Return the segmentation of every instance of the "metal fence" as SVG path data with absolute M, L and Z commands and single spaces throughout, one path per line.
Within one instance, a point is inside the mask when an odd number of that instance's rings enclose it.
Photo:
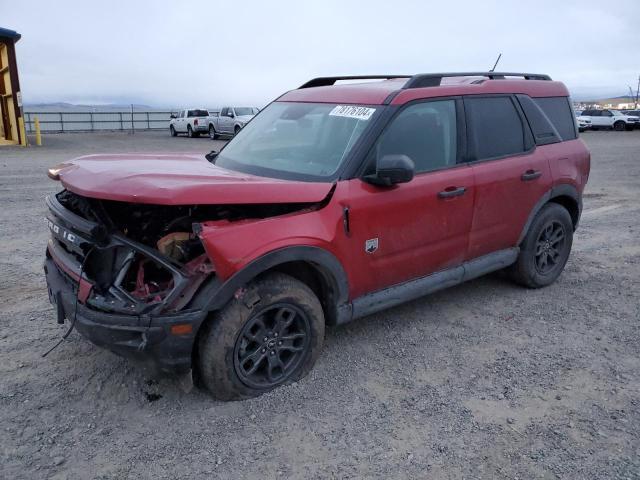
M 41 133 L 80 132 L 130 130 L 160 130 L 169 128 L 170 114 L 173 112 L 165 111 L 115 112 L 24 112 L 25 127 L 29 133 L 35 132 L 35 118 L 39 118 Z

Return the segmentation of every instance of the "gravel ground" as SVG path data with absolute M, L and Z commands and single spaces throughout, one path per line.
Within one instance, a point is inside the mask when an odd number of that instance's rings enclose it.
M 213 143 L 207 139 L 170 138 L 164 133 L 125 133 L 49 135 L 41 148 L 0 147 L 0 224 L 4 235 L 0 246 L 0 478 L 9 478 L 295 478 L 527 478 L 640 479 L 640 241 L 640 131 L 630 132 L 588 132 L 582 136 L 592 151 L 592 173 L 585 197 L 585 210 L 567 268 L 556 284 L 536 292 L 517 287 L 495 274 L 328 331 L 323 355 L 310 375 L 298 383 L 245 402 L 218 403 L 197 388 L 187 393 L 177 380 L 151 378 L 135 364 L 91 345 L 75 332 L 46 359 L 40 357 L 63 333 L 47 300 L 41 265 L 47 236 L 43 198 L 59 186 L 46 178 L 45 168 L 71 156 L 102 151 L 209 151 Z

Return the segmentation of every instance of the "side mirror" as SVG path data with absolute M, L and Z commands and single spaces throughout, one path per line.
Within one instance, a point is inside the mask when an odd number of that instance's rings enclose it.
M 400 183 L 406 183 L 412 180 L 414 176 L 415 168 L 414 162 L 407 155 L 401 154 L 387 154 L 378 160 L 376 173 L 365 176 L 363 180 L 368 183 L 380 186 L 391 186 Z
M 174 114 L 170 114 L 170 119 L 175 119 L 178 117 Z
M 235 117 L 234 113 L 230 111 L 228 113 L 228 117 L 233 118 Z

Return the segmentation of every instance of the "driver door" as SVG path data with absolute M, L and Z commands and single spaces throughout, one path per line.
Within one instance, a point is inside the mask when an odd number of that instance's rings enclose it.
M 431 100 L 408 105 L 393 118 L 372 149 L 367 160 L 371 173 L 378 159 L 387 154 L 403 154 L 409 156 L 415 164 L 415 178 L 410 182 L 388 187 L 375 186 L 358 179 L 350 180 L 349 215 L 353 265 L 357 270 L 358 281 L 351 295 L 357 296 L 460 265 L 465 261 L 474 205 L 474 180 L 472 168 L 461 162 L 464 132 L 461 99 Z

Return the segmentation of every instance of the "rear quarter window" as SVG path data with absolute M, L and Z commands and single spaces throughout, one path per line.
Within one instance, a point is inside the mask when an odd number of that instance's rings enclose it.
M 533 99 L 543 111 L 547 117 L 553 124 L 563 141 L 570 140 L 577 138 L 574 117 L 567 97 L 540 97 Z

